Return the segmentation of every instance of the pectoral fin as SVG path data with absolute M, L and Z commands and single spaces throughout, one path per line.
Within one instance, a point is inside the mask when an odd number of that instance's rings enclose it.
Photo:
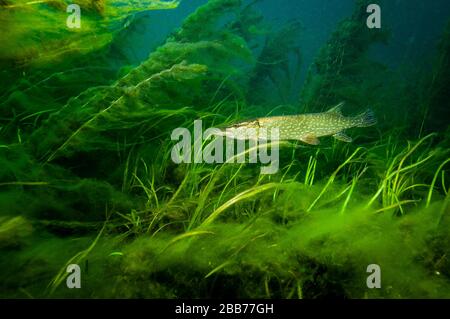
M 319 145 L 320 143 L 319 139 L 315 136 L 311 134 L 310 134 L 303 136 L 299 139 L 305 143 L 312 145 Z
M 335 134 L 334 133 L 333 137 L 338 140 L 349 143 L 352 142 L 352 138 L 347 135 L 346 134 L 342 132 L 339 132 Z

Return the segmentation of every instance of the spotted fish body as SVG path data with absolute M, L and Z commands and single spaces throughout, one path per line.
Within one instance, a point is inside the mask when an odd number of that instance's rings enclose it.
M 270 134 L 272 128 L 277 128 L 279 131 L 279 140 L 299 140 L 309 144 L 316 145 L 320 143 L 318 138 L 325 136 L 332 136 L 339 140 L 350 143 L 352 139 L 344 133 L 344 130 L 355 127 L 366 127 L 376 124 L 376 120 L 372 111 L 368 110 L 360 115 L 353 117 L 346 117 L 342 115 L 341 109 L 342 103 L 341 103 L 326 112 L 286 116 L 267 117 L 239 123 L 223 131 L 221 135 L 237 139 L 249 139 L 260 138 L 262 134 Z

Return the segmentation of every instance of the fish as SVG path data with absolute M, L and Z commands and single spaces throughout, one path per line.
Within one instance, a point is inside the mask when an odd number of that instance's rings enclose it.
M 264 117 L 240 122 L 224 129 L 219 130 L 215 135 L 241 140 L 246 139 L 252 140 L 264 138 L 273 129 L 278 129 L 278 140 L 298 140 L 311 145 L 320 145 L 319 137 L 331 136 L 340 141 L 349 143 L 353 141 L 351 137 L 346 134 L 344 130 L 356 127 L 367 127 L 375 125 L 377 121 L 373 111 L 369 109 L 362 113 L 356 116 L 347 117 L 342 114 L 342 107 L 345 103 L 342 102 L 325 112 L 283 116 Z

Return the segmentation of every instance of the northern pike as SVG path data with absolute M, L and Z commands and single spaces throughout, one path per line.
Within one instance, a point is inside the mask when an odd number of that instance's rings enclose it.
M 344 130 L 355 127 L 368 127 L 376 124 L 376 119 L 373 112 L 369 109 L 363 113 L 353 117 L 347 117 L 343 115 L 341 109 L 344 103 L 342 102 L 325 112 L 319 113 L 312 113 L 295 115 L 266 117 L 241 122 L 222 130 L 215 135 L 223 136 L 234 139 L 257 139 L 267 135 L 273 129 L 278 129 L 279 135 L 278 140 L 299 140 L 307 144 L 316 145 L 320 144 L 319 137 L 328 136 L 333 136 L 335 139 L 346 142 L 352 142 L 352 138 L 345 134 Z

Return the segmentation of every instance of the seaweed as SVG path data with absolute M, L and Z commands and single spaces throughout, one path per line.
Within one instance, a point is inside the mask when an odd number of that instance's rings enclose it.
M 423 101 L 425 109 L 424 119 L 425 121 L 425 130 L 430 131 L 442 131 L 448 128 L 448 123 L 447 119 L 449 114 L 449 102 L 450 98 L 448 94 L 448 90 L 450 74 L 450 21 L 449 21 L 438 45 L 438 51 L 434 65 L 432 76 L 427 85 L 426 99 Z
M 382 85 L 380 73 L 384 71 L 385 67 L 367 57 L 368 48 L 375 43 L 388 41 L 389 32 L 384 29 L 369 29 L 366 25 L 367 14 L 366 9 L 370 1 L 358 0 L 355 4 L 354 12 L 351 16 L 341 21 L 325 45 L 321 49 L 308 73 L 307 79 L 301 93 L 301 103 L 305 110 L 316 110 L 321 111 L 327 105 L 334 105 L 339 101 L 346 100 L 361 105 L 367 99 L 366 94 L 376 95 L 373 88 Z M 357 96 L 354 95 L 356 89 L 346 93 L 345 88 L 355 88 L 357 83 Z M 371 83 L 370 79 L 375 79 L 377 83 Z M 358 95 L 363 99 L 357 99 Z
M 91 87 L 111 85 L 117 78 L 122 66 L 132 63 L 123 56 L 119 59 L 121 37 L 126 29 L 122 22 L 129 16 L 145 10 L 175 8 L 179 2 L 146 1 L 127 5 L 119 2 L 87 1 L 80 2 L 83 25 L 80 29 L 69 29 L 66 25 L 66 8 L 69 3 L 64 1 L 22 2 L 17 1 L 1 10 L 0 19 L 4 25 L 0 32 L 3 45 L 0 55 L 1 75 L 0 84 L 0 111 L 2 127 L 0 135 L 4 143 L 15 143 L 18 134 L 27 134 L 33 130 L 53 112 L 58 110 L 66 104 L 70 98 L 76 96 Z
M 78 29 L 69 29 L 66 24 L 67 14 L 66 9 L 71 2 L 63 0 L 29 2 L 16 0 L 1 5 L 0 20 L 2 27 L 0 31 L 0 39 L 9 45 L 2 47 L 0 58 L 2 65 L 12 65 L 43 64 L 68 57 L 73 54 L 82 55 L 105 46 L 111 41 L 114 35 L 114 30 L 119 30 L 121 26 L 119 22 L 130 14 L 145 10 L 175 9 L 181 1 L 177 0 L 166 1 L 160 0 L 136 1 L 124 1 L 120 0 L 108 1 L 85 0 L 77 2 L 82 12 L 82 27 Z
M 271 34 L 266 38 L 264 46 L 258 58 L 256 66 L 252 72 L 249 82 L 249 86 L 248 99 L 251 103 L 260 105 L 264 102 L 271 103 L 268 96 L 265 92 L 277 91 L 282 103 L 287 104 L 296 100 L 294 96 L 298 91 L 299 80 L 302 62 L 299 40 L 302 27 L 300 21 L 292 21 L 285 26 L 280 30 Z
M 204 5 L 198 8 L 194 13 L 187 17 L 178 31 L 173 34 L 173 41 L 180 42 L 194 42 L 202 40 L 216 39 L 221 34 L 227 32 L 226 28 L 221 31 L 224 22 L 219 23 L 221 17 L 227 17 L 227 15 L 236 15 L 238 13 L 239 9 L 242 4 L 242 0 L 211 0 Z
M 176 41 L 172 38 L 150 55 L 147 60 L 110 86 L 90 89 L 73 98 L 59 111 L 52 114 L 42 127 L 34 131 L 30 138 L 32 148 L 39 159 L 48 162 L 63 154 L 67 157 L 71 155 L 71 148 L 81 152 L 105 150 L 113 151 L 122 150 L 128 151 L 133 145 L 143 144 L 162 133 L 158 128 L 167 129 L 167 124 L 171 123 L 170 127 L 176 127 L 173 121 L 177 118 L 183 120 L 183 116 L 189 111 L 185 107 L 198 108 L 207 107 L 214 95 L 204 94 L 209 86 L 217 87 L 225 77 L 237 72 L 237 68 L 233 68 L 234 60 L 252 63 L 252 55 L 242 37 L 229 32 L 217 36 L 217 41 L 204 39 L 194 42 Z M 240 95 L 238 88 L 232 82 L 222 85 L 222 91 L 227 89 L 236 95 Z M 184 34 L 184 26 L 179 33 Z M 133 141 L 129 145 L 126 141 Z M 218 14 L 214 11 L 214 17 Z M 190 29 L 189 23 L 185 23 Z M 194 12 L 195 17 L 199 14 Z

